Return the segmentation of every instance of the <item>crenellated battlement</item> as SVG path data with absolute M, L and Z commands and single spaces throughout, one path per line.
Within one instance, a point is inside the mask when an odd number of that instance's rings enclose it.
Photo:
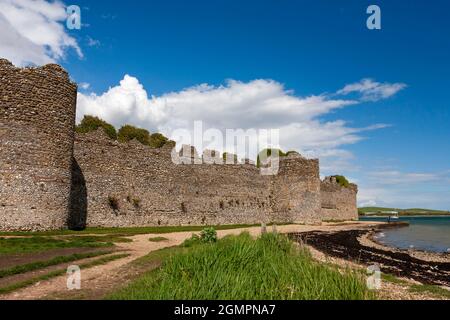
M 176 152 L 175 143 L 170 141 L 160 148 L 153 148 L 134 140 L 124 143 L 112 139 L 101 129 L 86 133 L 74 133 L 77 86 L 71 82 L 68 73 L 60 66 L 52 64 L 37 68 L 17 68 L 8 61 L 0 58 L 0 230 L 4 231 L 96 227 L 113 227 L 177 225 L 255 224 L 272 222 L 287 223 L 296 222 L 315 223 L 325 219 L 340 219 L 344 215 L 351 219 L 355 218 L 357 186 L 352 184 L 345 190 L 333 181 L 320 181 L 318 159 L 307 159 L 295 152 L 274 160 L 270 159 L 259 167 L 249 159 L 238 160 L 237 156 L 206 149 L 200 154 L 194 147 L 186 145 Z M 265 174 L 268 165 L 276 166 L 276 174 Z M 334 209 L 324 209 L 327 204 Z

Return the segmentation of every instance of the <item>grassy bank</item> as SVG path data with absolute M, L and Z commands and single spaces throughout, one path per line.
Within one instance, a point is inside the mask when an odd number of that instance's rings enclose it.
M 63 230 L 40 232 L 0 232 L 0 236 L 53 236 L 76 235 L 105 235 L 126 236 L 130 236 L 144 234 L 162 234 L 178 232 L 195 232 L 203 230 L 207 226 L 154 226 L 150 227 L 139 227 L 117 228 L 87 228 L 84 230 L 79 231 L 69 230 Z M 239 224 L 235 224 L 233 225 L 225 225 L 211 226 L 217 230 L 226 230 L 244 228 L 255 227 L 261 225 Z M 289 225 L 285 223 L 283 224 L 276 224 L 279 225 Z
M 110 295 L 109 299 L 147 299 L 152 300 L 177 299 L 221 299 L 225 300 L 234 299 L 274 299 L 278 300 L 291 299 L 362 299 L 373 298 L 372 294 L 367 290 L 364 280 L 361 274 L 351 271 L 340 272 L 334 268 L 320 264 L 314 261 L 307 250 L 296 247 L 284 237 L 271 234 L 267 234 L 256 240 L 252 239 L 247 233 L 237 237 L 227 237 L 214 244 L 195 244 L 188 248 L 176 248 L 177 253 L 163 261 L 161 268 L 147 273 L 124 288 Z
M 71 236 L 60 238 L 49 236 L 35 236 L 28 237 L 0 238 L 0 258 L 2 255 L 36 253 L 58 249 L 77 248 L 104 248 L 111 247 L 118 242 L 129 242 L 131 240 L 114 235 L 98 236 Z

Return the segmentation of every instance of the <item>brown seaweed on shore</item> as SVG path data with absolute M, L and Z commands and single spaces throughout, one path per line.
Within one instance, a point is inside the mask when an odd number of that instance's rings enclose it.
M 435 262 L 427 261 L 416 258 L 405 252 L 398 250 L 385 250 L 363 245 L 357 240 L 362 236 L 372 231 L 370 230 L 348 230 L 350 231 L 328 232 L 311 232 L 290 234 L 289 237 L 293 240 L 301 243 L 305 243 L 326 254 L 334 257 L 348 260 L 365 265 L 379 264 L 382 272 L 392 274 L 399 277 L 412 279 L 424 284 L 446 286 L 450 286 L 450 262 Z

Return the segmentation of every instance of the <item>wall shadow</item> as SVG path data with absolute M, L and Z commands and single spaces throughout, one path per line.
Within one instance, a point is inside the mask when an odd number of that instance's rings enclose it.
M 70 197 L 69 210 L 68 225 L 69 229 L 74 230 L 82 230 L 86 228 L 87 214 L 87 193 L 86 182 L 82 171 L 78 163 L 75 158 L 73 158 L 71 171 L 72 177 L 72 182 L 70 190 Z

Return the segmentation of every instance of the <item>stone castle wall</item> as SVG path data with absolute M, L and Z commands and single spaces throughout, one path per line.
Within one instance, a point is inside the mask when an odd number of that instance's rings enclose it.
M 280 175 L 274 177 L 261 175 L 259 169 L 251 164 L 228 165 L 188 164 L 174 164 L 171 157 L 172 144 L 159 149 L 153 149 L 134 141 L 124 144 L 110 140 L 101 129 L 95 132 L 76 135 L 74 154 L 83 176 L 73 180 L 82 181 L 85 185 L 78 190 L 87 190 L 85 204 L 79 207 L 79 220 L 82 225 L 87 207 L 87 217 L 86 222 L 88 226 L 107 227 L 154 225 L 207 225 L 230 224 L 257 224 L 263 222 L 307 222 L 319 219 L 320 207 L 318 168 L 318 161 L 294 157 L 280 161 Z
M 316 223 L 321 221 L 321 209 L 319 165 L 319 160 L 312 160 L 304 158 L 298 155 L 291 155 L 281 159 L 278 174 L 272 177 L 271 187 L 274 201 L 272 207 L 274 214 L 284 218 L 283 221 L 306 223 Z
M 243 164 L 174 164 L 171 155 L 174 145 L 170 143 L 160 149 L 154 149 L 135 141 L 121 143 L 112 140 L 101 130 L 85 134 L 74 134 L 77 85 L 71 83 L 66 72 L 58 65 L 48 65 L 41 68 L 16 68 L 5 60 L 0 60 L 0 231 L 31 230 L 48 230 L 65 228 L 150 226 L 183 225 L 254 224 L 273 222 L 286 223 L 296 222 L 315 223 L 324 220 L 333 220 L 353 219 L 356 212 L 356 186 L 347 190 L 319 181 L 319 160 L 309 160 L 295 154 L 280 159 L 278 175 L 273 176 L 262 175 L 259 169 L 248 160 Z M 184 147 L 181 160 L 201 159 L 197 154 L 186 155 Z M 222 158 L 218 153 L 206 151 L 202 159 L 210 161 L 213 155 Z
M 58 65 L 48 65 L 41 68 L 17 68 L 7 61 L 0 58 L 0 230 L 33 230 L 56 229 L 67 226 L 71 180 L 71 171 L 77 90 L 76 85 L 70 81 L 67 73 Z
M 358 220 L 357 199 L 358 188 L 355 184 L 351 184 L 347 187 L 340 186 L 333 177 L 328 177 L 321 182 L 321 197 L 322 213 L 321 211 L 322 220 L 332 220 L 336 221 L 353 220 Z

